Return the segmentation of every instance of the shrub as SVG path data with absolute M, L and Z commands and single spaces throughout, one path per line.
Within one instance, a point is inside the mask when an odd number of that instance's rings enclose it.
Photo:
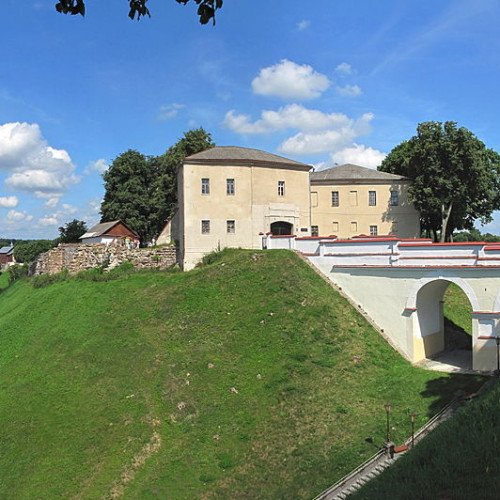
M 128 275 L 134 272 L 135 270 L 134 266 L 133 265 L 130 261 L 125 261 L 108 272 L 109 279 L 115 279 L 122 276 Z
M 196 266 L 197 267 L 201 267 L 219 262 L 223 257 L 225 253 L 225 250 L 223 250 L 217 249 L 205 255 L 202 259 Z
M 109 271 L 105 271 L 104 267 L 102 266 L 94 268 L 79 272 L 76 276 L 77 279 L 88 281 L 99 282 L 104 282 L 113 280 L 125 276 L 129 275 L 135 271 L 133 264 L 128 261 L 126 261 Z
M 14 254 L 16 261 L 23 263 L 29 263 L 35 261 L 38 256 L 54 247 L 56 245 L 56 241 L 52 240 L 36 240 L 32 241 L 26 241 L 17 243 L 14 249 Z
M 32 286 L 35 288 L 42 288 L 46 287 L 55 283 L 62 282 L 68 280 L 69 274 L 67 270 L 60 271 L 62 272 L 51 274 L 44 274 L 36 276 L 31 279 Z
M 76 279 L 87 281 L 99 282 L 100 281 L 107 281 L 107 277 L 104 273 L 103 267 L 95 267 L 97 268 L 86 269 L 88 270 L 81 271 L 76 275 Z
M 9 284 L 11 284 L 20 279 L 27 276 L 28 274 L 28 266 L 27 266 L 20 264 L 16 264 L 11 266 L 8 268 L 9 279 L 8 277 Z

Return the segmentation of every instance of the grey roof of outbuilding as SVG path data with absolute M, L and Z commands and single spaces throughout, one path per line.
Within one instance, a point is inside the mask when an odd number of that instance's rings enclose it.
M 121 222 L 125 226 L 137 235 L 135 231 L 128 226 L 121 220 L 116 220 L 109 222 L 99 223 L 90 228 L 87 232 L 80 237 L 80 239 L 96 237 L 103 235 L 117 224 Z
M 12 253 L 14 248 L 13 246 L 5 246 L 0 248 L 0 254 L 4 254 L 8 255 Z
M 310 169 L 312 166 L 257 149 L 232 146 L 217 146 L 186 157 L 185 162 L 189 164 L 243 164 L 247 165 L 256 164 L 260 165 L 264 164 L 276 166 L 287 166 Z
M 384 181 L 407 180 L 405 176 L 396 175 L 352 164 L 344 164 L 327 169 L 311 173 L 311 180 L 314 181 L 332 180 L 339 181 L 347 180 L 351 181 L 355 180 Z

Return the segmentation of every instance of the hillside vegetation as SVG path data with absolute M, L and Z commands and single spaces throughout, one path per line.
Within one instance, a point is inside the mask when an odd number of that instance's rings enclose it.
M 479 398 L 471 401 L 450 420 L 446 422 L 399 461 L 375 480 L 371 482 L 357 494 L 355 498 L 366 499 L 393 498 L 415 500 L 424 498 L 451 499 L 500 499 L 500 384 L 496 385 Z M 444 312 L 447 319 L 470 335 L 471 331 L 471 314 L 472 308 L 466 296 L 457 285 L 451 284 L 445 292 Z
M 236 250 L 222 252 L 209 266 L 186 273 L 145 272 L 120 275 L 109 281 L 95 281 L 103 276 L 93 272 L 36 289 L 27 280 L 15 283 L 0 294 L 0 498 L 98 498 L 102 497 L 149 498 L 311 498 L 375 452 L 385 439 L 385 401 L 393 403 L 392 436 L 399 443 L 409 434 L 409 412 L 416 411 L 419 427 L 460 389 L 474 392 L 483 379 L 423 371 L 404 361 L 350 305 L 291 251 L 260 252 Z
M 463 408 L 450 420 L 446 422 L 380 476 L 368 484 L 353 498 L 378 500 L 384 498 L 395 498 L 404 500 L 435 499 L 498 499 L 500 495 L 500 413 L 499 409 L 500 391 L 500 383 L 494 386 L 485 395 Z

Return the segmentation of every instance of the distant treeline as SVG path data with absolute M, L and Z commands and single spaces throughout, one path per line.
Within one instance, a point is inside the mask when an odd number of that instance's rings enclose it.
M 60 242 L 59 238 L 52 240 L 40 239 L 42 240 L 33 240 L 11 239 L 0 238 L 0 247 L 7 246 L 14 242 L 14 255 L 17 262 L 24 263 L 33 262 L 38 256 L 40 254 L 47 251 L 55 246 Z
M 467 231 L 458 232 L 453 235 L 453 241 L 458 242 L 476 241 L 493 242 L 500 242 L 500 236 L 489 233 L 481 233 L 478 229 L 474 229 Z

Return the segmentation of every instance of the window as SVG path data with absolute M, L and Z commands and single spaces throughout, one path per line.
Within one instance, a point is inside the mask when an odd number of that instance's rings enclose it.
M 337 207 L 339 206 L 339 192 L 337 191 L 332 191 L 331 196 L 332 194 L 332 206 Z
M 285 192 L 285 181 L 278 181 L 278 196 L 284 196 Z
M 332 222 L 332 229 L 334 233 L 334 234 L 339 231 L 339 223 L 337 222 Z
M 226 191 L 227 195 L 235 195 L 235 180 L 233 179 L 227 179 L 226 182 Z
M 399 204 L 399 195 L 398 191 L 391 191 L 390 194 L 391 194 L 390 199 L 390 206 L 398 206 Z
M 318 205 L 318 193 L 316 192 L 311 192 L 311 206 L 313 207 L 317 207 Z
M 311 227 L 311 236 L 318 236 L 319 234 L 319 227 L 316 225 L 312 226 Z
M 377 236 L 378 234 L 378 229 L 377 225 L 370 225 L 369 229 L 370 233 L 370 236 Z
M 350 223 L 351 230 L 351 234 L 352 233 L 356 234 L 357 232 L 357 222 L 354 221 Z
M 357 195 L 357 191 L 350 191 L 349 196 L 350 206 L 357 206 L 358 204 Z
M 209 234 L 210 232 L 210 220 L 202 220 L 201 223 L 201 230 L 202 234 Z
M 210 194 L 210 179 L 208 178 L 202 178 L 201 181 L 201 191 L 202 195 L 206 195 Z
M 234 234 L 235 232 L 235 220 L 227 220 L 227 233 L 230 234 Z
M 376 206 L 376 191 L 369 191 L 369 206 Z

